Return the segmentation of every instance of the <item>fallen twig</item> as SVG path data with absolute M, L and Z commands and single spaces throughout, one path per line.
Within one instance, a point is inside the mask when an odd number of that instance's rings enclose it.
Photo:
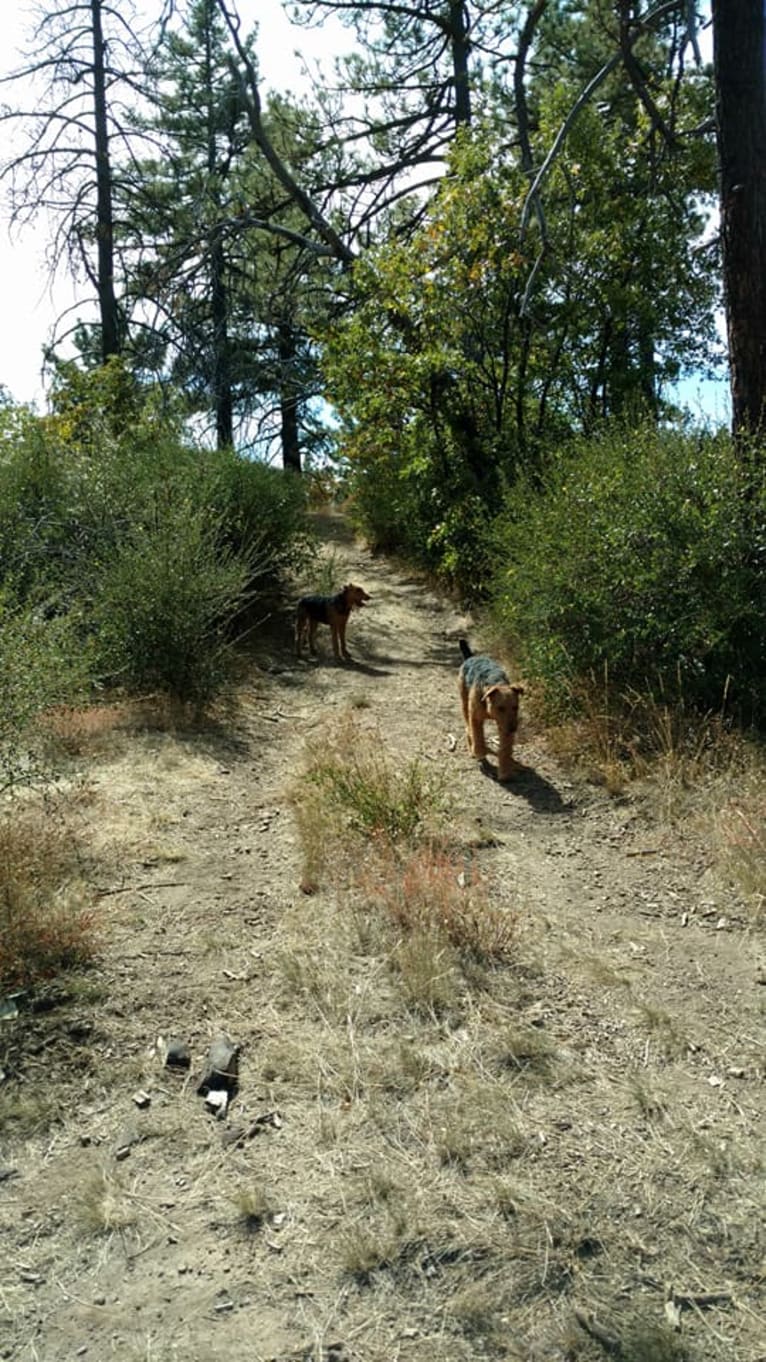
M 575 1307 L 574 1312 L 576 1320 L 582 1329 L 598 1342 L 605 1351 L 613 1356 L 620 1357 L 623 1352 L 622 1344 L 619 1338 L 610 1334 L 594 1317 Z
M 146 889 L 152 889 L 164 887 L 184 887 L 189 882 L 170 881 L 162 882 L 147 882 L 135 885 L 129 885 L 105 889 L 97 889 L 96 891 L 99 897 L 109 896 L 127 892 L 139 892 Z

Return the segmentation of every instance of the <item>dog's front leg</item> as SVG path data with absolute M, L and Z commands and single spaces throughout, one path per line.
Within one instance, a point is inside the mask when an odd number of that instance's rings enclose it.
M 487 756 L 487 750 L 484 728 L 484 718 L 473 711 L 470 720 L 469 744 L 475 758 L 482 760 Z
M 514 768 L 513 752 L 514 744 L 514 734 L 501 734 L 499 735 L 498 756 L 498 780 L 504 782 L 511 778 Z
M 346 639 L 346 620 L 344 619 L 339 621 L 338 630 L 341 652 L 343 659 L 347 661 L 352 660 L 347 648 Z

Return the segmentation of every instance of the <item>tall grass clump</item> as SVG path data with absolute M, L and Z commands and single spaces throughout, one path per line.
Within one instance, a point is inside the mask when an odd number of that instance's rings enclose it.
M 89 653 L 80 636 L 77 621 L 65 616 L 49 619 L 34 606 L 20 604 L 8 589 L 0 590 L 0 794 L 7 795 L 47 777 L 50 773 L 46 748 L 46 737 L 42 717 L 49 706 L 73 704 L 87 693 L 89 682 Z
M 309 751 L 306 773 L 307 783 L 321 791 L 325 801 L 357 836 L 385 840 L 389 844 L 410 843 L 426 834 L 435 817 L 443 811 L 445 800 L 443 784 L 416 758 L 401 766 L 392 761 L 386 752 L 377 729 L 363 726 L 353 715 L 346 715 L 332 732 L 325 734 L 323 742 Z
M 343 872 L 343 862 L 355 868 L 364 852 L 400 855 L 409 847 L 438 838 L 447 804 L 443 783 L 416 758 L 403 765 L 394 762 L 384 748 L 378 729 L 362 723 L 354 713 L 348 713 L 323 729 L 321 740 L 307 744 L 303 772 L 291 791 L 291 800 L 301 842 L 303 857 L 302 885 L 308 893 L 319 887 L 329 864 L 335 876 Z
M 763 621 L 766 610 L 766 480 L 748 472 L 729 438 L 646 427 L 631 431 L 615 427 L 589 440 L 582 439 L 546 461 L 539 484 L 520 484 L 510 490 L 494 527 L 494 575 L 490 584 L 494 624 L 511 643 L 527 675 L 537 679 L 550 714 L 571 711 L 584 682 L 607 679 L 611 691 L 659 691 L 670 704 L 680 697 L 696 708 L 718 710 L 725 694 L 749 722 L 766 717 L 766 648 Z
M 378 861 L 369 871 L 364 887 L 367 901 L 379 908 L 396 928 L 408 936 L 419 936 L 448 943 L 462 958 L 472 958 L 484 963 L 498 962 L 510 958 L 518 933 L 518 916 L 494 901 L 489 887 L 480 874 L 476 864 L 453 852 L 431 845 L 415 847 L 397 861 L 389 854 L 381 853 Z
M 80 872 L 76 846 L 61 820 L 56 818 L 43 806 L 14 807 L 0 819 L 0 989 L 27 988 L 91 961 L 96 947 L 96 925 L 92 904 Z

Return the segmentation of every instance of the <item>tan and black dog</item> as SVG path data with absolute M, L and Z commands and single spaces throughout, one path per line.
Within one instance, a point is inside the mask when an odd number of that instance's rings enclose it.
M 363 606 L 371 598 L 362 587 L 349 583 L 334 595 L 307 595 L 298 601 L 295 626 L 295 648 L 297 655 L 301 655 L 303 641 L 308 634 L 309 650 L 312 655 L 316 655 L 315 638 L 318 625 L 323 624 L 330 626 L 334 654 L 337 659 L 352 660 L 346 646 L 346 626 L 352 610 Z
M 499 743 L 498 750 L 498 779 L 503 782 L 511 777 L 513 766 L 513 747 L 519 719 L 519 701 L 524 692 L 521 686 L 511 684 L 507 675 L 497 662 L 487 656 L 473 654 L 466 640 L 460 638 L 459 645 L 464 659 L 458 674 L 458 683 L 469 749 L 476 758 L 483 761 L 488 756 L 483 726 L 488 719 L 497 725 Z

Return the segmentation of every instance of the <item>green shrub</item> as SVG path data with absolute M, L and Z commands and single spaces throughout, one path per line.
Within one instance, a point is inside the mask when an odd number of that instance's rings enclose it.
M 207 455 L 210 505 L 218 511 L 226 545 L 250 564 L 254 572 L 266 583 L 303 566 L 313 547 L 306 514 L 307 490 L 301 478 L 259 462 L 242 458 L 231 449 Z
M 220 549 L 221 525 L 208 511 L 172 500 L 152 524 L 133 525 L 109 560 L 102 562 L 99 588 L 91 609 L 95 632 L 96 664 L 107 681 L 138 691 L 164 690 L 181 700 L 203 704 L 212 698 L 226 679 L 231 648 L 226 636 L 229 621 L 243 607 L 249 571 L 241 559 Z
M 54 393 L 52 414 L 41 418 L 21 407 L 0 409 L 0 585 L 35 616 L 77 618 L 81 640 L 93 639 L 94 675 L 127 688 L 160 689 L 201 704 L 212 697 L 226 675 L 234 624 L 245 605 L 261 614 L 286 573 L 302 566 L 312 548 L 301 479 L 234 454 L 199 448 L 183 437 L 178 412 L 163 405 L 155 389 L 141 387 L 118 363 L 91 372 L 62 367 Z
M 580 680 L 593 674 L 616 688 L 661 689 L 668 699 L 679 694 L 703 707 L 719 707 L 728 687 L 750 717 L 763 713 L 766 696 L 763 631 L 764 596 L 764 484 L 746 487 L 736 453 L 728 437 L 691 436 L 648 428 L 635 431 L 612 430 L 549 461 L 540 488 L 520 484 L 510 492 L 494 527 L 494 577 L 491 585 L 493 617 L 529 675 L 540 680 L 550 708 L 564 708 Z
M 45 735 L 40 720 L 45 710 L 54 705 L 72 703 L 87 693 L 89 678 L 89 649 L 83 646 L 78 620 L 64 616 L 47 619 L 32 606 L 20 606 L 7 594 L 0 597 L 0 792 L 11 791 L 20 786 L 29 785 L 46 776 Z

